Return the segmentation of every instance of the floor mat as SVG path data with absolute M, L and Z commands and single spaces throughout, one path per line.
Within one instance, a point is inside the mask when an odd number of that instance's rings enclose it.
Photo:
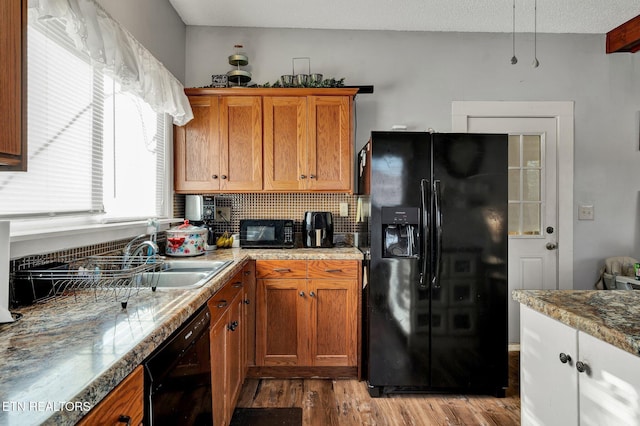
M 230 426 L 302 426 L 302 408 L 297 407 L 291 408 L 236 408 L 231 419 Z

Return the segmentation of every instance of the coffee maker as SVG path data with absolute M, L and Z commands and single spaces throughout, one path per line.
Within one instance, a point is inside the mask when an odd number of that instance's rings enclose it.
M 304 247 L 315 248 L 329 248 L 333 247 L 333 218 L 331 212 L 312 212 L 305 212 L 303 226 L 303 241 Z

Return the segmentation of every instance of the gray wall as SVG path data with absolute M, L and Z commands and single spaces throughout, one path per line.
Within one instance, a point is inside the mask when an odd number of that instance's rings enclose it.
M 394 124 L 405 124 L 412 129 L 422 130 L 430 127 L 442 132 L 451 131 L 451 102 L 468 100 L 555 101 L 575 101 L 574 252 L 574 289 L 590 289 L 597 278 L 597 272 L 605 257 L 623 255 L 640 258 L 640 152 L 639 148 L 640 74 L 640 54 L 605 54 L 605 35 L 560 35 L 542 34 L 538 36 L 538 57 L 542 66 L 532 69 L 533 38 L 531 34 L 518 35 L 516 48 L 519 64 L 511 66 L 511 36 L 507 34 L 392 32 L 386 31 L 358 31 L 199 27 L 188 26 L 186 41 L 186 87 L 210 85 L 210 74 L 221 74 L 231 70 L 226 57 L 234 52 L 233 44 L 243 44 L 251 62 L 248 67 L 255 83 L 275 82 L 281 74 L 291 74 L 293 57 L 311 57 L 311 71 L 323 73 L 327 77 L 345 77 L 347 85 L 370 84 L 375 86 L 375 93 L 359 95 L 357 99 L 357 149 L 365 143 L 371 130 L 389 129 Z M 595 221 L 577 221 L 577 204 L 595 204 Z M 296 61 L 296 72 L 304 72 L 301 62 Z
M 184 83 L 185 77 L 185 56 L 184 52 L 186 32 L 186 27 L 177 13 L 167 0 L 98 0 L 104 9 L 117 21 L 122 25 L 143 45 L 172 72 L 175 77 Z

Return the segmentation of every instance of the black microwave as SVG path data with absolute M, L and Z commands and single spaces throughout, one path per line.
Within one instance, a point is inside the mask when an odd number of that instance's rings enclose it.
M 240 247 L 247 248 L 294 248 L 294 224 L 292 220 L 272 219 L 245 219 L 240 221 Z

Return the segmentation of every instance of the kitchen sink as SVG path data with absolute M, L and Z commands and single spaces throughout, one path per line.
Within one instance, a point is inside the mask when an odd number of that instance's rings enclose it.
M 162 271 L 156 272 L 151 272 L 142 274 L 142 285 L 154 288 L 177 289 L 196 289 L 201 287 L 221 271 L 234 261 L 203 261 L 173 260 L 164 262 Z

